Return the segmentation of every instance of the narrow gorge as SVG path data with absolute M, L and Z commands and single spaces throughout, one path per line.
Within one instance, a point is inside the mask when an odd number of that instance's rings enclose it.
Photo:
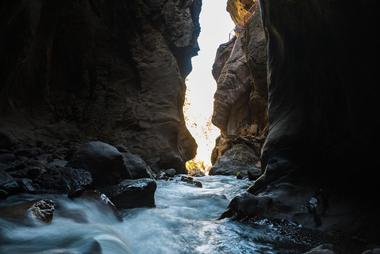
M 0 2 L 0 253 L 67 253 L 71 254 L 164 253 L 351 254 L 380 254 L 380 227 L 377 171 L 380 167 L 377 159 L 380 123 L 376 115 L 380 108 L 377 76 L 378 40 L 376 33 L 378 9 L 376 0 L 349 2 L 340 0 L 170 0 L 5 0 Z M 217 36 L 205 22 L 225 23 L 217 19 L 227 19 L 234 28 L 211 52 L 203 42 Z M 215 88 L 202 71 L 196 80 L 191 75 L 201 68 L 214 78 Z M 195 61 L 198 55 L 216 56 L 213 63 Z M 205 86 L 216 89 L 210 101 L 204 101 Z M 211 131 L 219 134 L 210 150 Z M 203 127 L 201 135 L 192 135 L 194 127 Z M 188 106 L 202 111 L 189 115 Z M 206 120 L 198 116 L 208 114 L 211 102 L 210 115 Z M 218 13 L 222 5 L 223 15 Z

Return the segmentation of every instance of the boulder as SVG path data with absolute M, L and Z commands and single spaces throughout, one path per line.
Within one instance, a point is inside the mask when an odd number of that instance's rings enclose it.
M 261 169 L 255 165 L 260 161 L 259 157 L 254 150 L 245 144 L 236 144 L 221 156 L 219 159 L 211 169 L 209 173 L 211 175 L 231 175 L 247 177 L 249 173 L 252 177 L 253 175 L 258 177 L 261 173 Z
M 81 168 L 89 171 L 93 178 L 95 185 L 99 186 L 103 186 L 107 185 L 116 184 L 121 180 L 127 178 L 131 176 L 126 167 L 124 162 L 124 158 L 123 154 L 119 152 L 116 148 L 108 144 L 98 141 L 93 141 L 85 144 L 80 147 L 73 156 L 73 158 L 68 164 L 69 167 L 76 168 Z
M 124 160 L 125 166 L 128 172 L 129 172 L 132 179 L 147 178 L 153 178 L 153 174 L 150 168 L 142 158 L 138 155 L 126 152 L 127 153 L 123 153 Z
M 42 200 L 35 202 L 28 210 L 28 212 L 32 218 L 36 219 L 44 223 L 51 223 L 54 213 L 55 209 L 55 205 L 53 201 L 51 200 Z
M 125 209 L 141 207 L 155 207 L 155 201 L 154 197 L 155 191 L 157 186 L 155 181 L 150 179 L 140 179 L 136 180 L 125 180 L 118 184 L 113 186 L 100 189 L 100 191 L 110 198 L 111 201 L 120 209 Z
M 170 169 L 168 169 L 164 171 L 165 176 L 168 177 L 174 177 L 176 174 L 176 170 L 172 168 Z

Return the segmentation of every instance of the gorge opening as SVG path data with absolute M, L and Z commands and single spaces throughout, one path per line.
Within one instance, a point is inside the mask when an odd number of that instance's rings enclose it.
M 196 157 L 186 163 L 187 170 L 190 171 L 197 169 L 207 172 L 211 166 L 211 154 L 214 147 L 216 138 L 220 135 L 220 130 L 212 124 L 211 120 L 213 112 L 213 99 L 216 89 L 216 82 L 212 75 L 212 67 L 214 62 L 217 49 L 219 45 L 228 41 L 233 34 L 235 25 L 226 9 L 226 1 L 213 1 L 207 0 L 202 2 L 202 9 L 200 17 L 201 32 L 198 41 L 200 48 L 198 55 L 192 59 L 193 70 L 186 80 L 187 88 L 184 109 L 185 119 L 187 127 L 192 135 L 195 139 L 198 145 Z

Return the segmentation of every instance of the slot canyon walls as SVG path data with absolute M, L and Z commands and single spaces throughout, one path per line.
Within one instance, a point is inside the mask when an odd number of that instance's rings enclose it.
M 75 1 L 12 0 L 0 2 L 0 101 L 1 119 L 0 126 L 3 136 L 9 136 L 17 142 L 32 144 L 37 141 L 43 141 L 47 143 L 73 142 L 97 139 L 126 146 L 129 151 L 141 155 L 154 169 L 175 167 L 179 172 L 184 172 L 184 163 L 195 156 L 196 143 L 186 128 L 182 109 L 186 88 L 184 80 L 191 70 L 191 59 L 199 50 L 197 40 L 200 30 L 198 19 L 201 7 L 201 0 L 164 0 L 102 1 L 95 0 Z
M 227 9 L 236 25 L 235 36 L 228 42 L 220 46 L 217 52 L 213 69 L 213 75 L 217 83 L 217 90 L 214 96 L 214 109 L 212 121 L 221 131 L 221 135 L 218 139 L 211 159 L 215 164 L 211 170 L 211 174 L 239 174 L 245 175 L 249 174 L 254 177 L 260 174 L 260 157 L 262 144 L 266 136 L 268 128 L 267 101 L 266 40 L 259 10 L 255 1 L 241 1 L 229 0 L 227 4 Z

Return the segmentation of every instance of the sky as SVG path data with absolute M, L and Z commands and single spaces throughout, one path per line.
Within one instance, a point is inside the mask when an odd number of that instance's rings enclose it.
M 216 83 L 211 73 L 212 67 L 215 57 L 216 51 L 219 45 L 229 40 L 229 35 L 234 30 L 234 24 L 226 10 L 227 0 L 203 0 L 202 10 L 200 16 L 201 32 L 198 40 L 200 47 L 199 55 L 192 59 L 193 69 L 186 82 L 187 86 L 186 103 L 184 109 L 187 122 L 187 127 L 195 139 L 198 145 L 198 150 L 196 160 L 205 162 L 207 166 L 211 165 L 210 159 L 212 150 L 215 144 L 215 138 L 219 135 L 219 131 L 215 126 L 211 125 L 211 119 L 213 107 L 213 98 L 216 88 Z

